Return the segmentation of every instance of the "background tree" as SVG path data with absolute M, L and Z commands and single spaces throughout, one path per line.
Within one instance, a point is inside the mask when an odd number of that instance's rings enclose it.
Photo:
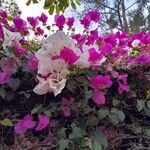
M 44 0 L 44 4 L 43 8 L 48 10 L 49 12 L 49 14 L 53 14 L 54 12 L 58 13 L 60 12 L 64 12 L 66 8 L 71 7 L 74 9 L 76 9 L 77 6 L 80 5 L 80 0 Z M 40 3 L 38 2 L 42 0 L 25 0 L 28 2 L 25 4 L 30 5 L 31 3 L 35 4 L 38 3 Z
M 71 7 L 74 9 L 81 3 L 84 7 L 83 13 L 88 10 L 95 9 L 101 12 L 102 14 L 102 18 L 99 24 L 103 31 L 105 32 L 109 31 L 113 31 L 113 29 L 117 29 L 122 31 L 131 32 L 137 32 L 141 30 L 145 31 L 150 29 L 150 0 L 44 0 L 44 4 L 43 8 L 48 10 L 50 14 L 62 12 L 64 12 L 66 8 Z M 27 1 L 27 5 L 29 5 L 32 3 L 36 4 L 37 3 L 42 0 L 25 0 Z
M 107 0 L 81 0 L 81 2 L 84 6 L 84 12 L 91 9 L 96 9 L 102 12 L 102 19 L 100 23 L 100 26 L 105 29 L 113 30 L 111 29 L 117 28 L 118 30 L 125 31 L 130 32 L 128 31 L 135 32 L 136 32 L 140 30 L 148 30 L 150 27 L 149 20 L 150 22 L 150 0 Z
M 4 10 L 8 12 L 6 13 L 10 13 L 8 14 L 14 16 L 20 14 L 21 12 L 16 2 L 14 1 L 16 0 L 0 0 L 0 10 Z

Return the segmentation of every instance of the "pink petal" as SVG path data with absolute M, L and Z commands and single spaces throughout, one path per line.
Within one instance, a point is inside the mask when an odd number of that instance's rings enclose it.
M 50 121 L 49 122 L 49 117 L 48 117 L 44 115 L 39 114 L 38 119 L 39 117 L 39 123 L 36 129 L 36 131 L 39 131 L 47 127 Z
M 118 87 L 119 94 L 122 94 L 124 92 L 129 92 L 129 90 L 130 90 L 128 85 L 120 83 L 119 84 L 119 89 Z
M 33 128 L 35 125 L 35 121 L 34 123 L 33 119 L 31 115 L 27 115 L 23 118 L 22 123 L 23 127 L 29 129 Z
M 27 128 L 24 128 L 22 124 L 22 121 L 21 121 L 17 123 L 16 123 L 14 127 L 16 133 L 19 134 L 24 134 L 27 130 Z
M 105 93 L 100 91 L 95 90 L 93 94 L 93 98 L 92 98 L 94 102 L 98 105 L 102 105 L 105 104 Z
M 67 64 L 71 66 L 72 65 L 78 60 L 79 56 L 78 56 L 73 52 L 74 51 L 68 48 L 63 48 L 60 53 L 60 58 L 65 60 L 66 63 L 69 63 Z

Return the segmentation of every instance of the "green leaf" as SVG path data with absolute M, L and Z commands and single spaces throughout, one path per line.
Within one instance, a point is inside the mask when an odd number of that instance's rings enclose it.
M 42 106 L 40 105 L 36 107 L 31 110 L 31 115 L 35 114 L 36 113 L 40 110 Z
M 109 114 L 109 118 L 112 124 L 116 125 L 119 124 L 119 120 L 117 116 L 114 114 Z
M 63 127 L 59 130 L 58 130 L 57 134 L 59 139 L 66 139 L 66 133 L 64 132 L 67 130 Z
M 94 131 L 94 132 L 90 134 L 90 138 L 92 141 L 96 141 L 104 147 L 105 150 L 108 146 L 108 142 L 107 139 L 103 133 L 102 131 Z
M 72 132 L 69 136 L 70 139 L 75 139 L 83 137 L 85 135 L 85 131 L 78 127 L 74 127 Z
M 93 116 L 91 118 L 87 120 L 87 125 L 91 127 L 97 126 L 98 125 L 98 121 L 97 117 Z
M 145 106 L 145 101 L 143 100 L 137 100 L 137 105 L 136 106 L 139 112 L 142 111 Z
M 72 0 L 71 3 L 72 8 L 76 10 L 76 5 Z
M 147 107 L 150 111 L 150 100 L 148 101 L 147 102 Z
M 5 99 L 6 93 L 5 89 L 3 88 L 5 87 L 0 87 L 0 98 L 1 96 L 4 100 Z
M 88 147 L 88 148 L 91 148 L 92 147 L 92 140 L 89 138 L 88 137 L 84 137 L 83 139 L 81 139 L 80 145 L 82 148 L 85 148 L 86 147 L 86 148 Z M 82 149 L 82 150 L 86 150 L 86 149 Z M 88 150 L 88 149 L 87 150 Z
M 51 111 L 49 110 L 44 110 L 44 114 L 50 117 L 52 116 Z
M 64 2 L 59 2 L 59 6 L 58 4 L 60 10 L 63 12 L 64 10 L 64 3 L 65 5 L 64 0 L 62 1 Z
M 28 6 L 31 4 L 31 0 L 28 0 L 26 3 L 27 7 Z
M 146 114 L 149 118 L 150 116 L 150 109 L 149 109 L 145 107 L 144 110 L 145 116 Z
M 58 5 L 56 5 L 56 13 L 59 13 L 60 11 L 60 9 Z
M 54 12 L 55 6 L 53 5 L 51 5 L 49 11 L 49 13 L 51 16 Z
M 96 141 L 94 141 L 92 145 L 92 150 L 102 150 L 102 146 L 101 146 L 100 142 Z
M 113 103 L 112 101 L 114 107 L 115 107 L 121 102 L 119 100 L 115 99 L 113 99 Z
M 145 134 L 148 136 L 150 136 L 150 128 L 146 128 L 145 130 Z
M 69 143 L 69 140 L 67 139 L 61 139 L 59 142 L 59 150 L 65 150 L 65 147 L 66 149 Z
M 6 118 L 0 121 L 0 123 L 1 125 L 6 126 L 13 126 L 12 121 L 10 119 Z
M 132 124 L 130 127 L 132 131 L 134 134 L 138 134 L 142 133 L 142 127 L 136 124 Z
M 124 121 L 125 117 L 125 113 L 124 115 L 123 111 L 119 111 L 121 110 L 118 111 L 115 113 L 117 116 L 120 122 Z
M 16 79 L 12 78 L 10 84 L 9 82 L 9 87 L 14 91 L 15 91 L 19 88 L 20 84 L 20 81 L 17 77 Z
M 98 110 L 98 118 L 101 120 L 105 118 L 106 118 L 109 113 L 110 112 L 106 109 L 104 108 L 100 108 L 102 109 Z
M 80 0 L 76 0 L 76 2 L 75 0 L 76 4 L 81 5 L 81 4 Z
M 39 3 L 38 0 L 32 0 L 34 4 Z
M 75 93 L 78 88 L 78 86 L 77 81 L 76 83 L 73 79 L 69 79 L 71 80 L 68 80 L 67 85 L 68 90 L 69 90 L 73 93 Z
M 53 6 L 53 1 L 51 0 L 45 0 L 43 8 L 45 9 L 49 9 L 52 4 Z

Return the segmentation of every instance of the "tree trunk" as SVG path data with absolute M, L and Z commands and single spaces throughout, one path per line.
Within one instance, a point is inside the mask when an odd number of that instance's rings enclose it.
M 126 14 L 126 12 L 124 0 L 122 0 L 121 6 L 122 12 L 122 17 L 124 26 L 124 30 L 125 32 L 129 32 L 129 28 L 127 19 Z

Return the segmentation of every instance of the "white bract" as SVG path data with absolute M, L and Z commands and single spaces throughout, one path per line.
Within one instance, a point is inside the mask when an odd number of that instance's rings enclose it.
M 42 46 L 40 50 L 35 53 L 35 55 L 39 61 L 38 62 L 38 74 L 39 74 L 44 77 L 47 76 L 49 76 L 45 79 L 43 78 L 38 76 L 37 79 L 39 80 L 39 84 L 34 88 L 34 92 L 40 95 L 45 94 L 48 92 L 53 92 L 56 97 L 62 90 L 65 86 L 66 85 L 67 75 L 69 75 L 68 65 L 64 62 L 64 60 L 59 58 L 59 55 L 62 48 L 67 47 L 65 48 L 75 49 L 75 44 L 72 40 L 67 37 L 63 31 L 57 31 L 56 33 L 52 35 L 42 42 Z M 58 55 L 58 59 L 57 57 Z
M 12 42 L 15 41 L 19 41 L 21 38 L 21 34 L 18 32 L 12 32 L 9 30 L 8 30 L 4 27 L 3 26 L 4 40 L 2 45 L 4 50 L 6 50 L 7 47 L 12 45 Z
M 132 47 L 139 47 L 140 40 L 136 39 L 131 43 Z

